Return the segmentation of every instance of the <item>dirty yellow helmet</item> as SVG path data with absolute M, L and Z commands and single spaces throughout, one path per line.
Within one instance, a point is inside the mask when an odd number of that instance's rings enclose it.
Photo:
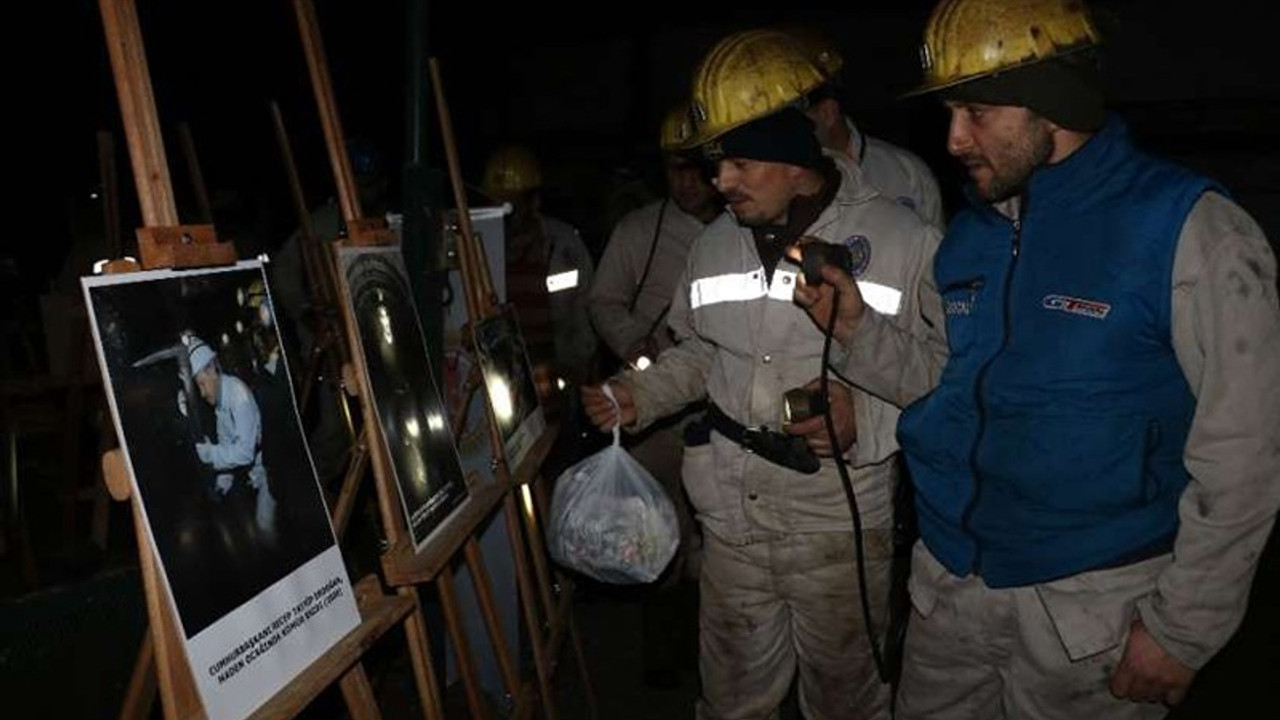
M 1101 37 L 1082 0 L 941 0 L 928 19 L 920 52 L 925 77 L 922 85 L 905 96 L 923 94 L 1093 47 L 1101 44 Z
M 819 68 L 829 81 L 835 79 L 843 68 L 843 56 L 831 41 L 830 37 L 810 25 L 784 25 L 777 28 L 794 37 L 804 49 L 815 66 Z
M 537 159 L 529 148 L 521 145 L 505 145 L 495 149 L 488 158 L 482 181 L 482 190 L 492 198 L 500 200 L 510 199 L 530 190 L 541 187 L 542 181 L 540 169 Z
M 690 147 L 703 144 L 718 137 L 728 131 L 802 101 L 806 94 L 826 81 L 823 70 L 812 61 L 799 41 L 791 35 L 778 30 L 758 29 L 736 33 L 725 38 L 715 45 L 704 58 L 694 74 L 691 105 L 694 135 L 689 142 Z
M 671 108 L 663 120 L 660 131 L 659 143 L 660 149 L 664 152 L 679 152 L 689 148 L 689 142 L 693 135 L 693 127 L 688 103 L 682 102 Z

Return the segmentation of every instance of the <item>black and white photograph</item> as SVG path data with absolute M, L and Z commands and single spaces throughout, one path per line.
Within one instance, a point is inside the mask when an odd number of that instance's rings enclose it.
M 519 467 L 524 457 L 546 427 L 543 409 L 539 403 L 536 385 L 530 362 L 513 306 L 505 305 L 502 313 L 482 320 L 475 325 L 474 338 L 494 419 L 498 425 L 508 466 L 514 469 Z
M 351 311 L 358 329 L 366 374 L 382 435 L 392 466 L 409 529 L 417 552 L 426 547 L 432 534 L 468 498 L 468 491 L 436 377 L 426 353 L 426 344 L 408 284 L 404 263 L 398 247 L 342 247 L 338 254 Z
M 348 580 L 300 424 L 262 265 L 254 260 L 228 268 L 197 271 L 149 271 L 82 279 L 99 355 L 119 434 L 189 654 L 210 717 L 237 717 L 268 696 L 358 622 Z M 298 603 L 324 608 L 282 633 Z M 263 670 L 246 673 L 252 661 L 269 653 L 275 659 L 252 666 Z

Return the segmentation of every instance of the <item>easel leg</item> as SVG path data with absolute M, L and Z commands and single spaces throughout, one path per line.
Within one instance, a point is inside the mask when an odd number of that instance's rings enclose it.
M 517 672 L 507 647 L 493 595 L 491 581 L 485 566 L 481 550 L 476 538 L 472 534 L 465 543 L 464 550 L 468 569 L 471 575 L 481 610 L 486 622 L 504 684 L 513 702 L 518 698 L 520 686 Z
M 339 682 L 342 693 L 352 720 L 381 720 L 381 713 L 377 706 L 372 688 L 362 664 L 358 663 L 343 675 Z
M 332 515 L 335 532 L 338 538 L 342 538 L 347 527 L 357 494 L 359 484 L 363 477 L 369 460 L 367 433 L 362 433 L 358 442 L 353 449 L 337 501 L 333 507 Z
M 425 717 L 429 720 L 445 720 L 439 687 L 436 678 L 425 621 L 415 587 L 404 586 L 397 588 L 397 593 L 404 595 L 412 595 L 415 603 L 415 609 L 405 621 L 406 635 L 420 701 Z
M 556 570 L 556 579 L 562 593 L 568 595 L 571 606 L 567 616 L 568 629 L 587 703 L 588 717 L 594 720 L 597 716 L 597 705 L 586 657 L 577 627 L 575 612 L 573 605 L 573 582 Z M 532 493 L 539 517 L 546 517 L 548 512 L 548 503 L 543 483 L 535 480 L 532 484 Z
M 504 514 L 511 543 L 520 595 L 520 604 L 523 609 L 534 661 L 544 713 L 547 720 L 555 720 L 557 714 L 552 680 L 551 661 L 546 643 L 547 627 L 552 616 L 549 612 L 547 624 L 541 620 L 538 613 L 539 597 L 530 576 L 520 523 L 518 517 L 519 511 L 513 493 L 509 492 L 504 501 Z
M 535 500 L 534 493 L 536 485 L 532 480 L 529 484 L 520 487 L 525 507 L 524 517 L 528 535 L 530 551 L 545 611 L 549 617 L 555 617 L 556 605 L 553 595 L 554 589 L 551 579 L 544 545 L 542 539 L 544 537 L 537 517 L 546 510 L 540 495 Z
M 145 720 L 150 717 L 157 690 L 154 645 L 150 627 L 144 631 L 144 636 L 136 658 L 133 671 L 127 688 L 123 705 L 118 720 Z
M 447 566 L 440 570 L 437 582 L 444 618 L 454 644 L 455 656 L 466 694 L 472 718 L 476 720 L 483 720 L 489 717 L 475 672 L 469 642 L 457 602 L 452 569 Z

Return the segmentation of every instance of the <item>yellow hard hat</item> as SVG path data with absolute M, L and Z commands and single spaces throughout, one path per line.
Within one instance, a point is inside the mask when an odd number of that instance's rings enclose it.
M 811 91 L 826 81 L 823 70 L 815 65 L 796 38 L 779 30 L 757 29 L 732 34 L 717 43 L 702 60 L 694 75 L 691 104 L 694 135 L 689 142 L 690 147 L 701 145 L 735 128 L 799 102 Z
M 520 145 L 505 145 L 495 149 L 488 158 L 482 182 L 482 190 L 492 198 L 502 200 L 509 199 L 530 190 L 541 187 L 542 181 L 539 164 L 533 152 L 527 147 Z
M 663 120 L 660 131 L 659 145 L 663 152 L 678 152 L 689 148 L 688 144 L 693 135 L 693 126 L 688 102 L 682 102 L 671 108 Z
M 1100 45 L 1101 37 L 1082 0 L 942 0 L 934 9 L 927 23 L 920 52 L 924 76 L 923 84 L 905 96 L 919 95 Z
M 843 68 L 843 56 L 832 42 L 830 37 L 810 25 L 784 25 L 777 28 L 795 38 L 805 50 L 811 60 L 829 80 L 834 79 Z

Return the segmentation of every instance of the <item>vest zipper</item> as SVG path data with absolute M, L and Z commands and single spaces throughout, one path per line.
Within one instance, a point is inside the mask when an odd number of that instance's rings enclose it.
M 1002 314 L 1002 340 L 1000 346 L 978 371 L 974 387 L 975 406 L 978 418 L 978 430 L 970 455 L 970 464 L 974 485 L 969 502 L 962 515 L 961 527 L 967 534 L 970 528 L 971 517 L 978 503 L 982 484 L 982 480 L 977 459 L 978 450 L 986 430 L 987 409 L 984 397 L 984 391 L 990 367 L 998 356 L 1009 346 L 1011 331 L 1011 306 L 1010 291 L 1013 277 L 1020 251 L 1022 228 L 1022 218 L 1025 214 L 1027 203 L 1025 194 L 1023 194 L 1017 215 L 1012 219 L 1011 260 L 1003 281 Z M 981 575 L 982 549 L 974 539 L 975 551 L 971 573 Z

